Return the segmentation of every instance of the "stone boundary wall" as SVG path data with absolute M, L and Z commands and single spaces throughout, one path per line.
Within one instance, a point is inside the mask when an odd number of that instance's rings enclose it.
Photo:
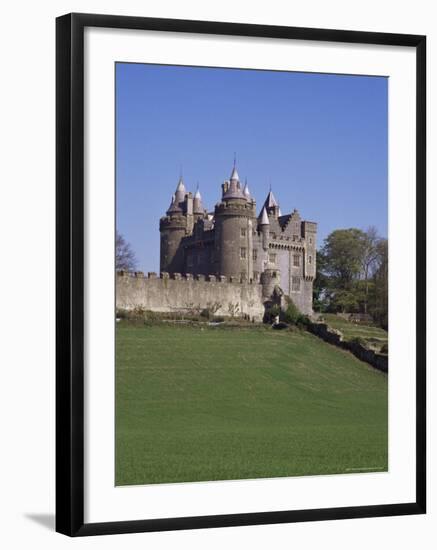
M 358 313 L 345 313 L 337 312 L 336 315 L 341 318 L 350 322 L 361 323 L 368 323 L 373 321 L 372 317 L 370 314 Z
M 357 342 L 350 342 L 343 340 L 342 334 L 338 331 L 329 327 L 326 323 L 310 323 L 308 326 L 308 330 L 314 334 L 327 342 L 347 350 L 351 352 L 359 359 L 366 362 L 375 368 L 386 373 L 388 372 L 388 356 L 369 349 Z
M 174 273 L 170 275 L 164 272 L 159 275 L 155 273 L 125 272 L 119 271 L 116 275 L 116 309 L 134 310 L 137 306 L 147 310 L 162 312 L 181 312 L 193 309 L 204 309 L 215 303 L 220 304 L 220 308 L 216 311 L 216 315 L 225 316 L 230 316 L 229 306 L 238 306 L 235 316 L 247 316 L 256 321 L 262 321 L 264 310 L 262 295 L 262 284 L 246 281 L 242 282 L 234 277 L 195 275 Z

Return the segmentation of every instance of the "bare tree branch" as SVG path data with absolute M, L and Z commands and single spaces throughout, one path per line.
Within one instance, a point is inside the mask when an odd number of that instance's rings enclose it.
M 116 267 L 116 271 L 134 271 L 137 266 L 137 260 L 134 252 L 131 246 L 125 239 L 122 235 L 116 232 L 115 262 Z

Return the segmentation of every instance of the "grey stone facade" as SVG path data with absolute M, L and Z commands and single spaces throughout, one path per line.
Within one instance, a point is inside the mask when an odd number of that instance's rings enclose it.
M 150 273 L 146 276 L 142 273 L 118 272 L 116 282 L 116 308 L 123 310 L 132 310 L 138 307 L 148 310 L 160 312 L 180 312 L 206 309 L 215 303 L 217 315 L 230 316 L 230 307 L 236 316 L 244 316 L 254 321 L 261 322 L 264 314 L 264 309 L 261 284 L 247 282 L 231 281 L 230 278 L 187 274 L 173 273 L 161 273 L 159 277 L 154 273 Z
M 198 189 L 194 195 L 187 191 L 181 177 L 166 214 L 160 220 L 161 247 L 160 254 L 160 271 L 167 273 L 178 273 L 219 277 L 223 276 L 232 281 L 262 285 L 262 297 L 267 301 L 277 285 L 303 313 L 312 314 L 312 289 L 316 271 L 316 249 L 317 223 L 302 220 L 296 209 L 287 215 L 282 215 L 277 201 L 270 190 L 258 216 L 256 210 L 256 202 L 251 196 L 247 184 L 242 186 L 235 165 L 230 178 L 222 184 L 222 197 L 210 214 L 205 208 Z

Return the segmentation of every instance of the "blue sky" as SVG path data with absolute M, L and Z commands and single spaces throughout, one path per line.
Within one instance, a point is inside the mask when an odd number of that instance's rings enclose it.
M 235 151 L 240 179 L 246 178 L 259 210 L 271 186 L 284 214 L 297 207 L 303 219 L 318 222 L 318 245 L 332 231 L 339 228 L 376 226 L 381 236 L 387 236 L 387 150 L 388 80 L 383 77 L 374 77 L 168 66 L 118 63 L 116 67 L 116 160 L 117 228 L 131 244 L 138 258 L 139 270 L 159 271 L 159 220 L 168 207 L 182 167 L 186 187 L 194 192 L 198 182 L 204 203 L 211 212 L 221 196 L 221 183 L 230 176 Z

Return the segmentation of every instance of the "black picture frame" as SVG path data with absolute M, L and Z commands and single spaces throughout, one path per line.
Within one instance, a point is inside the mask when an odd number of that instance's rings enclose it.
M 71 536 L 78 536 L 249 525 L 417 514 L 426 512 L 426 375 L 425 371 L 426 351 L 426 205 L 426 36 L 275 26 L 73 13 L 56 19 L 56 194 L 57 217 L 56 258 L 57 281 L 56 305 L 56 531 Z M 98 27 L 195 33 L 385 45 L 414 48 L 416 52 L 416 195 L 417 199 L 416 284 L 416 463 L 416 502 L 334 508 L 157 519 L 100 523 L 84 523 L 84 31 L 85 27 Z

